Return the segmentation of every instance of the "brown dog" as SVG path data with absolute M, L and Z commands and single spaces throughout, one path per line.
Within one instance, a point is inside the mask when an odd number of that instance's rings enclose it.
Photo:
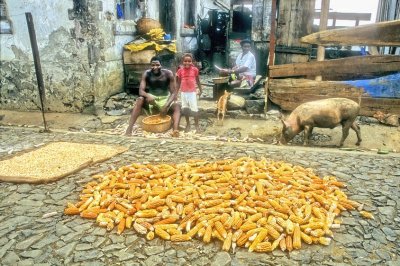
M 217 116 L 217 120 L 220 120 L 220 115 L 222 115 L 221 122 L 222 123 L 223 123 L 224 117 L 227 109 L 227 105 L 228 99 L 231 94 L 225 90 L 224 94 L 220 97 L 217 103 L 217 109 L 218 111 Z

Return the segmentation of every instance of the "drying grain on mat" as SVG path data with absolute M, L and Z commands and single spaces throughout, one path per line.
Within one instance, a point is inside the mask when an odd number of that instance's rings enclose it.
M 94 144 L 90 144 L 63 142 L 53 142 L 31 151 L 16 155 L 12 158 L 0 161 L 0 180 L 14 182 L 22 181 L 31 182 L 47 181 L 66 174 L 70 174 L 79 169 L 92 163 L 108 159 L 117 154 L 126 151 L 125 147 Z
M 82 191 L 79 202 L 75 204 L 69 203 L 64 214 L 76 215 L 95 220 L 98 224 L 110 231 L 117 226 L 117 233 L 121 234 L 124 230 L 132 228 L 150 240 L 157 236 L 163 239 L 173 241 L 188 241 L 194 238 L 200 239 L 207 243 L 214 239 L 222 241 L 222 249 L 228 251 L 238 246 L 247 248 L 251 251 L 262 252 L 269 252 L 279 247 L 283 250 L 301 249 L 302 243 L 328 245 L 333 235 L 331 229 L 340 227 L 341 221 L 335 218 L 343 211 L 360 207 L 359 203 L 348 199 L 345 193 L 340 188 L 346 186 L 331 175 L 321 178 L 315 175 L 312 169 L 295 166 L 285 162 L 268 160 L 264 158 L 259 161 L 246 157 L 236 160 L 223 160 L 214 162 L 198 160 L 190 160 L 186 163 L 176 164 L 162 164 L 156 165 L 134 163 L 101 175 L 93 176 L 96 180 L 88 183 Z

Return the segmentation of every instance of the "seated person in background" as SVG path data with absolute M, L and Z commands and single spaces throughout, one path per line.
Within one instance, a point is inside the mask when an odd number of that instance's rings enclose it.
M 237 78 L 236 80 L 232 80 L 229 84 L 231 88 L 240 87 L 243 80 L 246 80 L 250 88 L 254 84 L 254 80 L 256 75 L 256 63 L 255 56 L 250 52 L 251 46 L 251 41 L 247 39 L 243 39 L 240 43 L 242 49 L 242 53 L 239 54 L 235 62 L 235 66 L 231 69 L 224 69 L 220 70 L 220 74 L 223 76 L 235 74 Z
M 139 96 L 136 100 L 136 102 L 131 114 L 128 127 L 125 134 L 129 136 L 132 134 L 133 127 L 137 119 L 141 112 L 142 108 L 146 108 L 152 113 L 159 113 L 163 116 L 166 115 L 169 110 L 172 112 L 173 126 L 173 137 L 178 137 L 179 133 L 178 129 L 180 120 L 181 112 L 179 104 L 173 102 L 177 95 L 177 91 L 175 85 L 175 79 L 173 74 L 170 70 L 162 68 L 160 60 L 157 56 L 150 59 L 151 68 L 145 71 L 142 76 L 139 88 Z M 148 88 L 148 93 L 144 90 Z

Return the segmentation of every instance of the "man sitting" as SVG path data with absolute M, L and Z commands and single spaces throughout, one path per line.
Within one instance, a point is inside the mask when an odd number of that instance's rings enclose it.
M 179 104 L 173 102 L 177 95 L 177 91 L 175 85 L 174 75 L 170 70 L 162 68 L 160 59 L 157 56 L 150 59 L 151 68 L 145 71 L 142 76 L 139 88 L 139 96 L 136 101 L 136 103 L 131 113 L 128 127 L 125 133 L 128 136 L 132 134 L 133 127 L 137 119 L 141 112 L 142 108 L 146 108 L 152 113 L 159 113 L 163 116 L 166 115 L 169 110 L 172 112 L 173 126 L 173 137 L 179 137 L 179 131 L 178 129 L 180 120 L 181 112 Z M 147 87 L 148 92 L 145 91 Z
M 256 75 L 256 63 L 255 56 L 250 52 L 251 46 L 251 41 L 247 39 L 243 39 L 240 43 L 242 49 L 242 53 L 239 54 L 235 62 L 235 66 L 231 69 L 221 69 L 219 73 L 223 76 L 230 76 L 234 73 L 237 78 L 235 80 L 231 80 L 229 84 L 231 88 L 240 87 L 243 80 L 247 81 L 247 82 L 250 87 L 253 86 Z

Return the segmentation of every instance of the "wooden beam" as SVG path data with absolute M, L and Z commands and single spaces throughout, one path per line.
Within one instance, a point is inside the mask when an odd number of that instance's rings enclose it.
M 351 20 L 370 21 L 371 19 L 371 13 L 352 13 L 334 12 L 330 12 L 328 16 L 328 19 L 345 20 Z M 321 13 L 322 12 L 315 12 L 314 14 L 314 18 L 316 19 L 320 19 Z
M 327 29 L 328 20 L 329 8 L 330 4 L 330 0 L 322 0 L 321 5 L 321 15 L 319 29 L 321 31 L 323 31 Z M 319 45 L 317 49 L 317 61 L 324 61 L 325 57 L 325 47 L 321 45 Z M 315 77 L 315 80 L 320 81 L 322 80 L 322 76 L 320 75 L 319 75 Z
M 318 75 L 327 76 L 345 76 L 350 74 L 363 76 L 364 75 L 370 75 L 378 73 L 384 73 L 400 71 L 400 56 L 396 55 L 379 55 L 375 56 L 357 56 L 331 60 L 321 61 L 316 61 L 304 63 L 297 63 L 280 65 L 270 66 L 269 69 L 269 77 L 273 78 L 282 77 L 316 76 Z
M 341 45 L 363 45 L 386 46 L 400 46 L 400 20 L 393 21 L 389 21 L 341 29 L 328 30 L 315 33 L 303 37 L 299 40 L 305 43 L 322 45 L 326 46 Z
M 282 108 L 283 110 L 290 111 L 294 110 L 297 106 L 305 102 L 335 97 L 340 97 L 352 99 L 358 103 L 359 101 L 359 97 L 363 92 L 363 90 L 344 83 L 329 81 L 319 81 L 303 79 L 274 79 L 269 82 L 268 92 L 270 100 Z M 380 111 L 387 113 L 400 115 L 400 99 L 396 98 L 373 98 L 366 95 L 361 96 L 361 115 L 372 116 L 375 112 Z
M 230 10 L 229 6 L 228 6 L 224 3 L 218 0 L 214 0 L 214 4 L 218 6 L 222 9 L 226 11 L 229 11 Z
M 271 17 L 271 26 L 270 41 L 269 54 L 268 61 L 268 65 L 273 66 L 275 62 L 275 56 L 276 36 L 276 16 L 277 0 L 272 0 Z

